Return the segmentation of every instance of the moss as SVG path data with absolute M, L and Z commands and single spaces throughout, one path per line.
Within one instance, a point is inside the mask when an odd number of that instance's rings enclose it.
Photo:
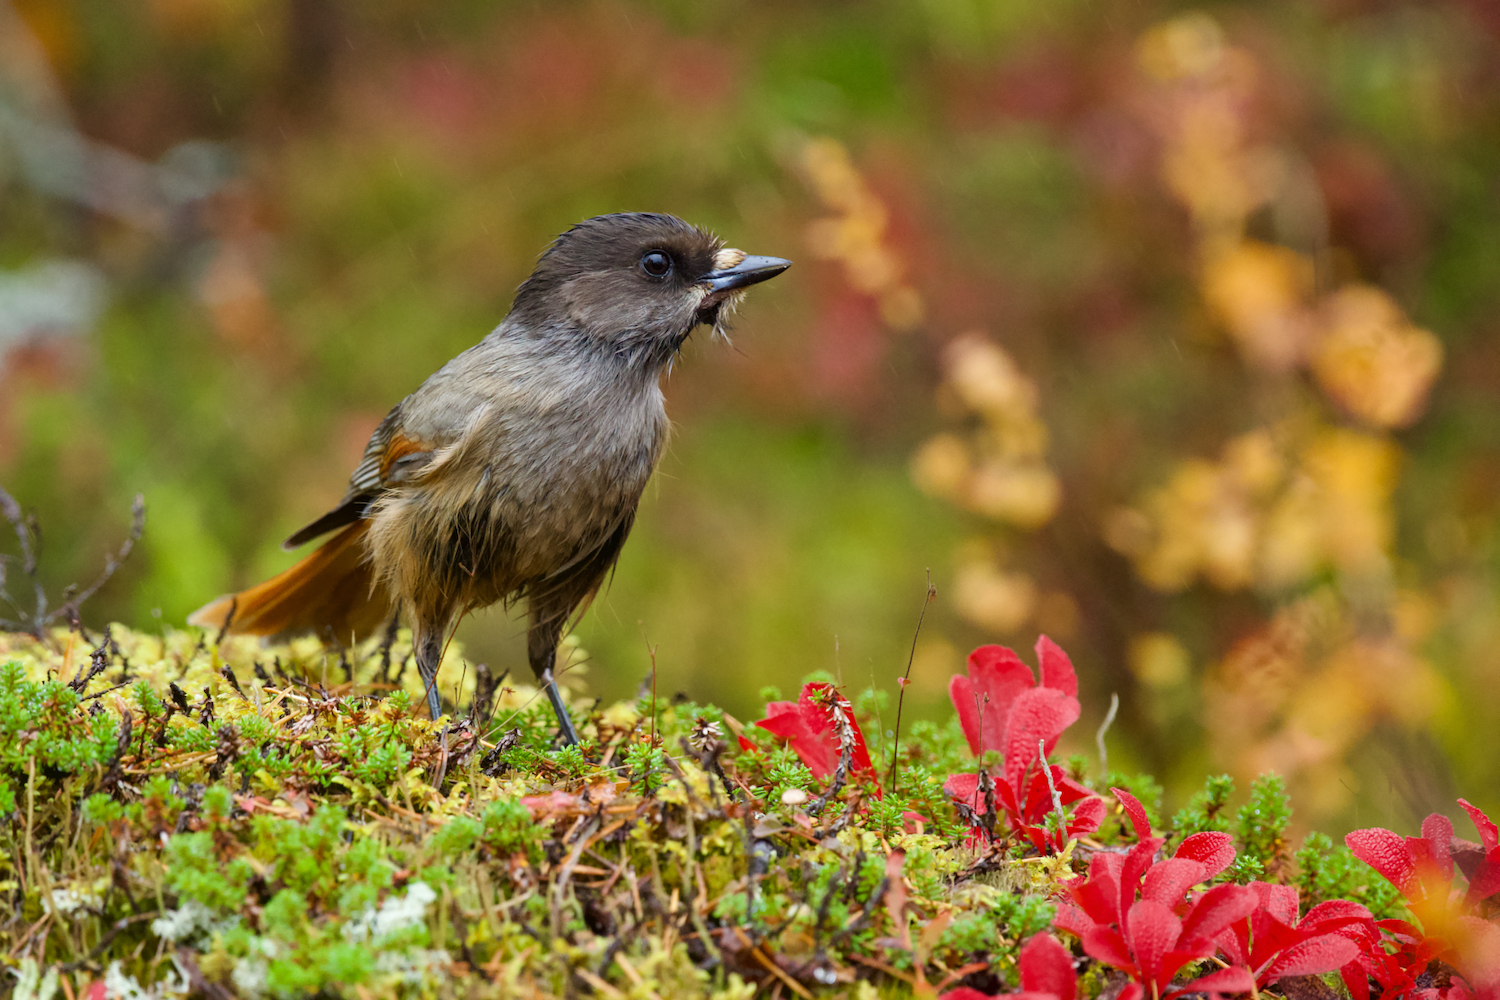
M 1094 846 L 1043 859 L 1013 838 L 981 851 L 941 790 L 946 775 L 973 767 L 956 725 L 917 724 L 902 738 L 898 785 L 882 789 L 870 775 L 853 775 L 816 816 L 806 810 L 829 789 L 793 752 L 764 737 L 755 751 L 718 745 L 711 760 L 686 746 L 726 722 L 712 706 L 623 704 L 576 713 L 585 744 L 555 749 L 549 706 L 530 689 L 505 690 L 494 714 L 507 728 L 478 734 L 464 718 L 429 722 L 411 689 L 383 695 L 382 652 L 372 643 L 349 654 L 349 680 L 335 691 L 324 686 L 331 652 L 310 641 L 265 649 L 232 639 L 216 650 L 196 634 L 141 635 L 117 627 L 105 668 L 75 690 L 58 679 L 66 632 L 27 646 L 0 673 L 0 897 L 23 918 L 0 930 L 0 948 L 13 951 L 60 889 L 71 910 L 59 932 L 32 946 L 41 971 L 61 963 L 102 970 L 113 961 L 147 987 L 188 974 L 241 997 L 387 996 L 496 997 L 618 991 L 627 995 L 744 997 L 790 977 L 803 988 L 869 998 L 971 975 L 987 990 L 1015 983 L 1016 948 L 1048 928 L 1089 851 L 1132 844 L 1134 835 L 1109 822 Z M 1228 779 L 1216 779 L 1179 815 L 1176 834 L 1229 827 L 1239 836 L 1245 866 L 1282 857 L 1289 808 L 1277 780 L 1257 782 L 1244 809 L 1227 816 Z M 1345 850 L 1311 837 L 1298 856 L 1297 885 L 1308 902 L 1343 895 L 1389 913 L 1395 898 Z M 1149 776 L 1111 776 L 1156 809 L 1160 791 Z M 1104 988 L 1098 965 L 1083 963 L 1083 996 Z

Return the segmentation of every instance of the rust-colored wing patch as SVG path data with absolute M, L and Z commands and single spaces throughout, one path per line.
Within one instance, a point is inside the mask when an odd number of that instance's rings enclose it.
M 401 431 L 396 431 L 391 436 L 382 455 L 380 463 L 380 481 L 383 485 L 402 481 L 417 471 L 429 461 L 433 450 L 432 446 L 424 442 L 411 438 Z

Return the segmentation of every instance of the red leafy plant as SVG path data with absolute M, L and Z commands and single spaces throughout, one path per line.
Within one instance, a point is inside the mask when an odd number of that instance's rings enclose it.
M 1495 1000 L 1500 997 L 1500 928 L 1491 920 L 1500 886 L 1500 831 L 1484 812 L 1460 798 L 1460 803 L 1480 834 L 1481 844 L 1456 838 L 1451 821 L 1437 812 L 1426 817 L 1419 837 L 1404 837 L 1384 828 L 1357 829 L 1345 837 L 1347 847 L 1399 889 L 1416 921 L 1380 920 L 1381 940 L 1371 943 L 1342 973 L 1353 1000 L 1370 1000 L 1372 981 L 1382 999 L 1404 995 L 1415 1000 Z M 1455 873 L 1464 875 L 1464 885 L 1456 884 Z
M 996 645 L 980 646 L 969 655 L 967 676 L 957 675 L 950 680 L 949 694 L 972 752 L 977 758 L 992 750 L 1005 756 L 1001 775 L 991 776 L 987 771 L 949 776 L 943 790 L 953 798 L 978 833 L 993 836 L 992 805 L 1004 812 L 1012 830 L 1029 840 L 1038 851 L 1062 850 L 1068 839 L 1097 829 L 1105 814 L 1104 801 L 1070 777 L 1059 765 L 1047 765 L 1040 744 L 1051 754 L 1061 733 L 1075 722 L 1080 714 L 1077 677 L 1069 657 L 1051 640 L 1043 635 L 1035 646 L 1040 668 L 1040 683 L 1012 649 Z M 1048 834 L 1045 817 L 1056 810 L 1053 789 L 1062 805 L 1077 804 L 1064 825 Z
M 1020 990 L 1003 996 L 1020 1000 L 1074 1000 L 1077 990 L 1076 977 L 1071 953 L 1048 934 L 1035 934 L 1023 945 L 1018 954 Z M 990 1000 L 990 996 L 970 987 L 962 987 L 942 994 L 939 1000 Z
M 1054 926 L 1077 934 L 1090 957 L 1125 972 L 1132 980 L 1119 1000 L 1138 1000 L 1148 994 L 1153 1000 L 1194 992 L 1223 995 L 1253 991 L 1256 979 L 1243 965 L 1218 970 L 1174 990 L 1168 990 L 1174 978 L 1188 963 L 1210 957 L 1218 950 L 1218 938 L 1235 923 L 1250 916 L 1260 900 L 1254 888 L 1221 884 L 1193 896 L 1191 887 L 1212 878 L 1231 864 L 1236 853 L 1230 835 L 1208 831 L 1187 837 L 1170 859 L 1154 860 L 1165 839 L 1152 836 L 1143 806 L 1126 791 L 1111 789 L 1132 820 L 1139 842 L 1126 854 L 1097 851 L 1092 855 L 1087 880 L 1069 890 L 1073 902 L 1060 908 Z
M 1187 837 L 1169 859 L 1154 859 L 1165 839 L 1153 836 L 1146 812 L 1138 800 L 1123 790 L 1111 789 L 1134 828 L 1139 843 L 1124 855 L 1098 852 L 1091 859 L 1088 880 L 1070 890 L 1073 902 L 1059 913 L 1055 925 L 1079 935 L 1087 954 L 1130 975 L 1140 997 L 1148 991 L 1153 999 L 1197 992 L 1215 994 L 1251 992 L 1286 977 L 1329 972 L 1347 965 L 1378 937 L 1372 915 L 1361 905 L 1339 899 L 1314 906 L 1299 922 L 1297 891 L 1292 887 L 1256 881 L 1246 886 L 1219 885 L 1197 894 L 1191 888 L 1221 874 L 1236 858 L 1232 837 L 1223 832 L 1201 832 Z M 1169 992 L 1171 982 L 1188 962 L 1211 957 L 1221 952 L 1230 965 Z
M 1232 924 L 1216 939 L 1221 951 L 1232 964 L 1250 969 L 1258 988 L 1266 988 L 1286 976 L 1315 975 L 1343 968 L 1380 938 L 1373 916 L 1363 905 L 1346 900 L 1330 900 L 1316 905 L 1298 920 L 1299 899 L 1297 890 L 1291 886 L 1255 881 L 1248 884 L 1258 897 L 1258 904 L 1248 917 Z
M 849 759 L 846 771 L 875 780 L 878 795 L 879 786 L 864 737 L 855 718 L 852 704 L 829 683 L 807 683 L 803 687 L 797 702 L 780 701 L 766 704 L 766 717 L 755 723 L 761 728 L 786 741 L 815 777 L 823 779 L 835 773 L 846 753 Z

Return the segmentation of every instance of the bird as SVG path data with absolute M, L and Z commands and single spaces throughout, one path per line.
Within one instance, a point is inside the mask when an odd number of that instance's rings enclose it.
M 283 636 L 312 631 L 342 643 L 358 641 L 401 615 L 411 624 L 414 653 L 432 720 L 441 717 L 436 678 L 445 644 L 462 615 L 492 605 L 527 600 L 527 660 L 556 712 L 562 741 L 577 744 L 578 732 L 557 690 L 553 671 L 557 646 L 568 624 L 587 606 L 618 559 L 670 430 L 660 383 L 692 331 L 702 325 L 723 336 L 729 313 L 748 288 L 786 271 L 791 261 L 734 250 L 712 233 L 668 214 L 631 212 L 596 216 L 573 225 L 547 245 L 497 328 L 443 366 L 392 408 L 374 430 L 339 505 L 287 538 L 287 551 L 334 532 L 299 563 L 254 587 L 218 598 L 189 615 L 189 623 L 231 634 Z

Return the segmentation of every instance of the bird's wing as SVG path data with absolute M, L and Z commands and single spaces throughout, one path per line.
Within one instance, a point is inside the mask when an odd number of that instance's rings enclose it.
M 338 507 L 297 531 L 284 542 L 282 548 L 289 550 L 328 532 L 360 520 L 383 488 L 406 480 L 431 460 L 434 447 L 407 434 L 401 427 L 402 404 L 398 404 L 386 416 L 371 435 L 361 460 L 350 478 L 348 490 Z
M 351 475 L 348 490 L 342 502 L 346 503 L 355 497 L 377 491 L 382 484 L 382 468 L 385 463 L 384 456 L 391 439 L 397 434 L 403 405 L 397 404 L 382 420 L 369 439 L 359 464 Z

